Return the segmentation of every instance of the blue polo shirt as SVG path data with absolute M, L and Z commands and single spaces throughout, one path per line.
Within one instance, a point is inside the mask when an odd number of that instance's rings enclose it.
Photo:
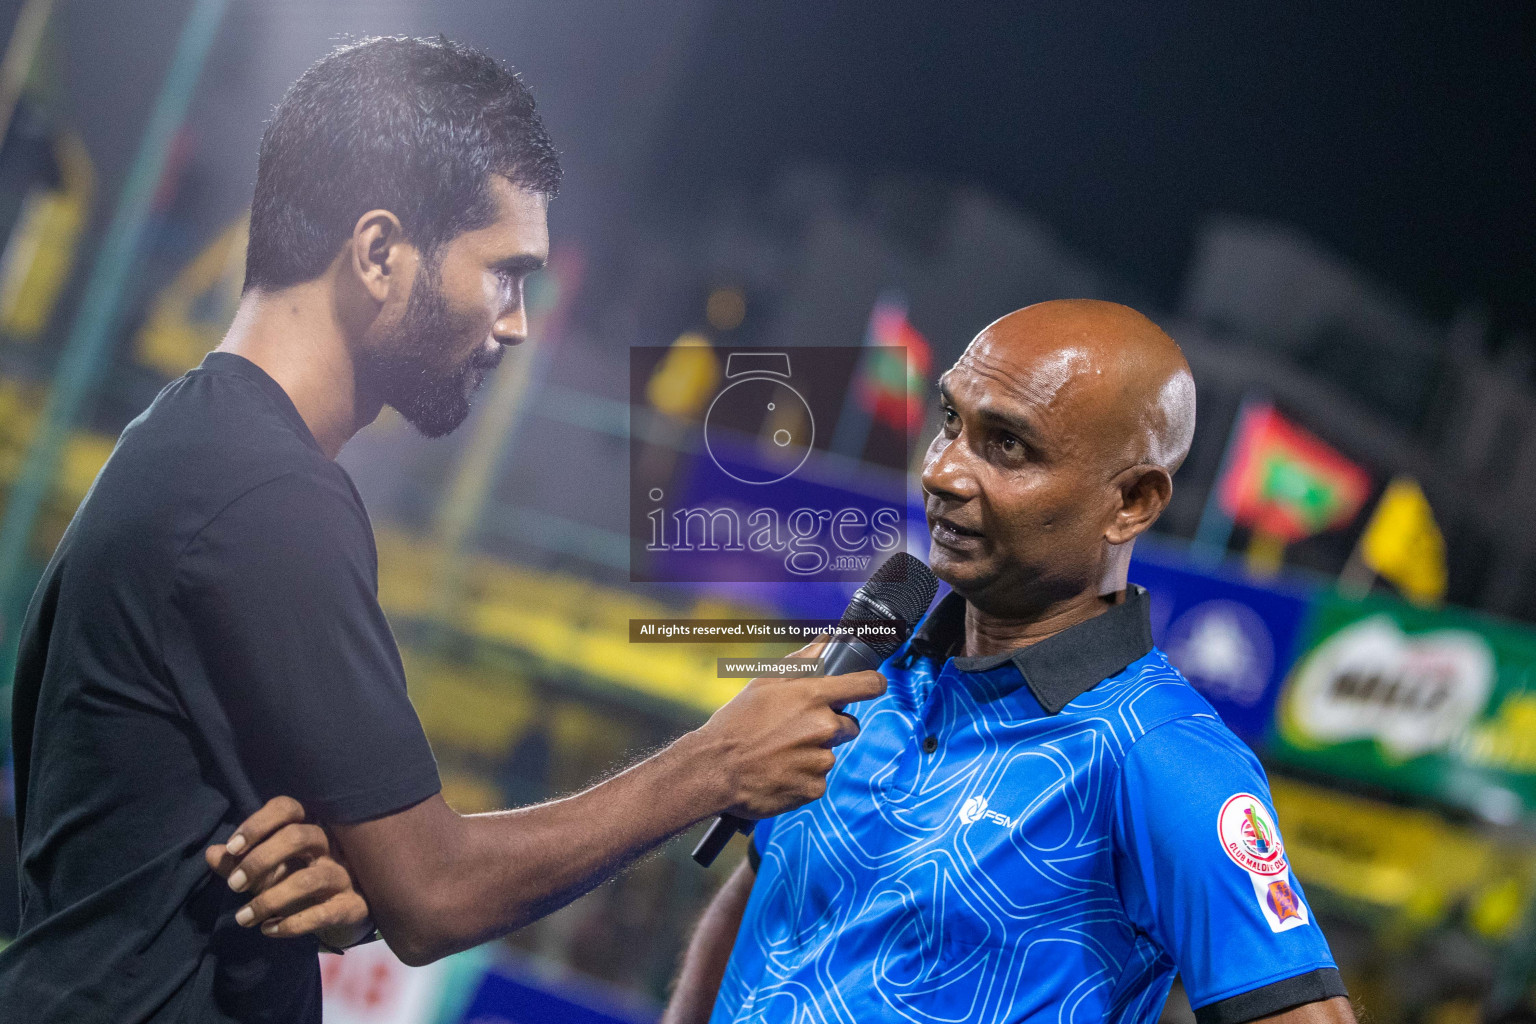
M 1287 861 L 1262 767 L 1151 641 L 1146 590 L 1133 587 L 1121 603 L 1032 647 L 989 658 L 952 658 L 963 636 L 964 601 L 952 593 L 882 669 L 890 684 L 884 697 L 849 707 L 863 725 L 860 737 L 841 750 L 824 798 L 758 826 L 751 847 L 757 873 L 711 1022 L 851 1022 L 1156 1021 L 1176 973 L 1181 975 L 1200 1024 L 1235 1024 L 1345 992 L 1332 957 Z

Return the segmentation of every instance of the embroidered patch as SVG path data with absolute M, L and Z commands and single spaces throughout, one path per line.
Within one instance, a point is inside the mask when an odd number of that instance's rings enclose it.
M 1266 903 L 1279 922 L 1283 922 L 1290 918 L 1300 918 L 1300 902 L 1287 882 L 1282 879 L 1271 882 L 1268 887 Z
M 1290 884 L 1289 868 L 1278 828 L 1262 801 L 1252 794 L 1239 793 L 1225 802 L 1218 816 L 1218 829 L 1221 845 L 1231 860 L 1246 873 L 1252 885 L 1259 908 L 1271 930 L 1277 933 L 1310 923 L 1309 910 Z
M 1225 802 L 1218 817 L 1218 830 L 1222 846 L 1232 860 L 1246 871 L 1259 876 L 1274 876 L 1286 871 L 1287 866 L 1278 830 L 1261 801 L 1251 794 L 1239 793 Z
M 1286 867 L 1278 878 L 1248 872 L 1260 910 L 1272 931 L 1278 933 L 1311 923 L 1308 908 L 1290 884 L 1289 871 Z

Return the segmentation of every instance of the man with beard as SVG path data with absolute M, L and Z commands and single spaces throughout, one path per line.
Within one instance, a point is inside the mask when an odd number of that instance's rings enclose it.
M 16 680 L 14 726 L 22 892 L 20 936 L 0 956 L 0 1019 L 35 1022 L 318 1021 L 317 940 L 342 947 L 371 928 L 357 882 L 382 936 L 403 960 L 417 965 L 495 937 L 550 912 L 690 825 L 723 812 L 762 818 L 820 796 L 835 747 L 858 731 L 836 708 L 884 690 L 872 671 L 831 679 L 755 681 L 703 726 L 652 758 L 577 796 L 515 811 L 461 817 L 442 800 L 435 762 L 409 701 L 398 653 L 376 598 L 376 558 L 368 516 L 336 453 L 388 403 L 429 436 L 447 434 L 467 416 L 469 397 L 506 347 L 524 340 L 523 281 L 547 259 L 546 208 L 560 178 L 556 155 L 523 84 L 495 60 L 444 40 L 375 39 L 336 51 L 305 72 L 279 105 L 261 141 L 242 304 L 224 342 L 128 427 L 54 554 L 27 614 Z
M 934 572 L 954 589 L 881 669 L 891 682 L 887 695 L 848 708 L 863 724 L 860 739 L 840 755 L 823 799 L 757 825 L 751 852 L 708 909 L 693 940 L 664 1024 L 898 1020 L 913 1022 L 1099 1021 L 1134 1024 L 1156 1021 L 1177 971 L 1201 1024 L 1232 1024 L 1265 1018 L 1296 1024 L 1353 1024 L 1334 959 L 1289 866 L 1261 765 L 1152 644 L 1147 591 L 1127 583 L 1132 546 L 1165 509 L 1193 434 L 1196 390 L 1176 344 L 1145 316 L 1112 302 L 1044 302 L 1005 316 L 982 331 L 941 380 L 942 424 L 928 447 L 922 472 Z

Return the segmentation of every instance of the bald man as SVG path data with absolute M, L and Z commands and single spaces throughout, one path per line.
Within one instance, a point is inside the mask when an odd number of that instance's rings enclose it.
M 940 381 L 943 423 L 927 450 L 923 473 L 933 570 L 953 588 L 909 641 L 883 667 L 888 693 L 847 709 L 863 724 L 860 738 L 840 752 L 823 799 L 758 825 L 748 858 L 726 883 L 699 924 L 666 1016 L 667 1024 L 746 1022 L 1155 1021 L 1178 973 L 1201 1023 L 1354 1021 L 1334 961 L 1286 859 L 1263 769 L 1151 641 L 1147 593 L 1126 581 L 1133 543 L 1164 511 L 1193 433 L 1196 390 L 1178 345 L 1146 317 L 1122 305 L 1058 300 L 1013 312 L 984 329 Z

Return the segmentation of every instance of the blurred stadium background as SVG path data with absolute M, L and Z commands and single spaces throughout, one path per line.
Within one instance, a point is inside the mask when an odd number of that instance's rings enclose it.
M 531 295 L 535 339 L 505 362 L 464 429 L 426 443 L 389 412 L 341 454 L 375 517 L 383 594 L 452 805 L 465 812 L 526 803 L 577 789 L 703 720 L 735 685 L 714 678 L 714 658 L 748 648 L 628 644 L 627 619 L 671 615 L 835 616 L 846 587 L 646 585 L 629 583 L 629 348 L 673 344 L 699 350 L 646 415 L 688 422 L 725 345 L 906 345 L 928 436 L 933 381 L 981 326 L 1019 305 L 1061 296 L 1114 298 L 1150 312 L 1184 346 L 1200 386 L 1199 430 L 1172 504 L 1132 573 L 1155 592 L 1158 640 L 1267 763 L 1291 851 L 1354 994 L 1375 1021 L 1445 1024 L 1529 1016 L 1536 959 L 1536 644 L 1536 264 L 1533 259 L 1532 29 L 1528 5 L 1295 12 L 1196 4 L 1134 11 L 1115 4 L 969 5 L 566 0 L 135 0 L 25 0 L 0 9 L 0 377 L 0 610 L 8 675 L 16 623 L 44 561 L 124 424 L 218 341 L 237 303 L 257 138 L 269 108 L 310 61 L 345 37 L 443 33 L 507 58 L 525 73 L 564 155 L 567 186 L 552 211 L 554 261 Z M 411 972 L 378 945 L 325 961 L 329 1021 L 652 1020 L 694 917 L 740 851 L 702 872 L 682 842 L 506 942 Z M 0 935 L 15 927 L 14 837 L 0 828 Z M 1176 990 L 1165 1019 L 1193 1019 Z

